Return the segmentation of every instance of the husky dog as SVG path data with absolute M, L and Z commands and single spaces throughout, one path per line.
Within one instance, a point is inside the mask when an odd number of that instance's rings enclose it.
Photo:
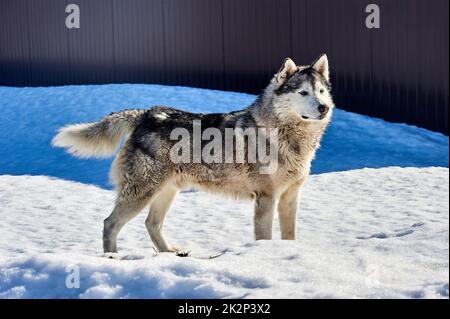
M 285 59 L 279 71 L 274 75 L 269 84 L 250 106 L 240 111 L 221 114 L 195 114 L 163 106 L 155 106 L 147 110 L 126 110 L 110 114 L 97 122 L 71 125 L 62 128 L 53 140 L 53 145 L 65 148 L 72 154 L 79 157 L 105 157 L 114 154 L 126 135 L 123 146 L 114 160 L 111 171 L 111 177 L 118 191 L 115 206 L 109 217 L 104 220 L 103 245 L 105 254 L 117 252 L 117 237 L 123 226 L 148 205 L 149 213 L 145 223 L 152 242 L 160 252 L 176 252 L 180 250 L 168 244 L 162 232 L 165 217 L 173 200 L 180 190 L 194 187 L 239 198 L 255 200 L 254 221 L 255 240 L 272 239 L 274 214 L 278 209 L 282 239 L 291 240 L 296 239 L 296 217 L 299 193 L 309 174 L 311 163 L 324 132 L 331 118 L 334 105 L 330 91 L 328 58 L 322 54 L 315 62 L 306 66 L 298 66 L 289 58 Z M 176 141 L 170 138 L 171 132 L 178 127 L 192 132 L 193 121 L 201 121 L 202 129 L 215 128 L 222 132 L 227 128 L 276 128 L 278 133 L 277 156 L 277 169 L 269 174 L 260 174 L 261 162 L 227 163 L 184 162 L 175 164 L 169 155 Z

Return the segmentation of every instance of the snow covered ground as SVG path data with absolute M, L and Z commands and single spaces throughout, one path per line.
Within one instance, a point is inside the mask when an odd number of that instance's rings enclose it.
M 166 233 L 171 242 L 199 254 L 207 255 L 226 249 L 226 254 L 216 259 L 204 260 L 177 257 L 167 253 L 154 256 L 144 224 L 144 213 L 127 225 L 120 237 L 119 246 L 123 260 L 111 260 L 101 256 L 101 222 L 111 208 L 114 193 L 93 186 L 39 176 L 0 176 L 1 229 L 0 246 L 0 297 L 79 297 L 83 298 L 114 297 L 179 298 L 241 298 L 328 298 L 357 297 L 384 298 L 448 298 L 449 235 L 448 168 L 383 168 L 321 174 L 312 176 L 304 190 L 299 217 L 299 239 L 295 241 L 253 241 L 251 204 L 243 202 L 225 202 L 222 198 L 195 192 L 181 193 L 167 219 Z M 66 288 L 66 278 L 75 265 L 79 267 L 80 288 Z
M 391 123 L 337 109 L 313 166 L 313 173 L 303 192 L 299 209 L 297 241 L 254 241 L 252 227 L 252 203 L 236 202 L 202 193 L 188 192 L 180 194 L 168 216 L 165 231 L 170 242 L 203 257 L 225 250 L 224 256 L 210 260 L 177 257 L 171 254 L 154 254 L 144 224 L 145 212 L 125 227 L 119 238 L 121 261 L 103 258 L 101 241 L 102 221 L 111 212 L 114 195 L 108 183 L 109 160 L 81 160 L 70 157 L 60 149 L 51 149 L 50 142 L 57 128 L 70 123 L 97 120 L 109 112 L 129 108 L 145 108 L 157 104 L 170 105 L 196 112 L 225 112 L 242 108 L 253 101 L 253 95 L 189 88 L 152 85 L 94 85 L 41 88 L 0 88 L 0 179 L 0 298 L 101 298 L 124 297 L 165 298 L 330 298 L 449 298 L 449 137 L 412 126 Z M 69 288 L 71 282 L 78 269 L 80 287 Z

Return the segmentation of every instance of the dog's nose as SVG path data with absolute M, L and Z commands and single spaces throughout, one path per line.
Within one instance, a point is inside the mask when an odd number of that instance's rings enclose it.
M 319 111 L 321 115 L 325 115 L 329 110 L 329 107 L 325 105 L 319 105 L 318 107 L 318 111 Z

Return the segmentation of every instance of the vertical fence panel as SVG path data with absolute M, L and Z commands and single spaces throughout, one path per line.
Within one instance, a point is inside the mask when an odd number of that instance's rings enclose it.
M 418 67 L 414 67 L 414 60 L 420 52 L 417 51 L 416 43 L 412 42 L 411 32 L 418 32 L 418 30 L 411 29 L 409 23 L 411 15 L 415 16 L 415 6 L 405 6 L 405 2 L 415 2 L 415 0 L 401 0 L 395 1 L 381 0 L 379 4 L 381 9 L 382 16 L 381 29 L 371 31 L 374 49 L 372 53 L 373 59 L 374 95 L 374 103 L 378 105 L 377 116 L 383 116 L 387 119 L 393 121 L 398 121 L 402 117 L 406 119 L 409 117 L 414 116 L 413 111 L 417 104 L 417 98 L 413 92 L 417 92 Z M 402 103 L 407 103 L 412 112 L 409 114 L 405 114 L 401 107 Z
M 223 85 L 223 54 L 222 9 L 221 1 L 199 0 L 164 0 L 164 21 L 166 64 L 167 83 L 172 84 L 197 86 L 211 88 L 221 88 Z
M 163 16 L 163 0 L 113 0 L 113 9 L 115 74 L 117 82 L 142 83 L 165 83 L 164 41 Z
M 445 0 L 440 0 L 438 9 L 441 13 L 436 19 L 436 28 L 440 30 L 437 42 L 440 46 L 437 50 L 438 58 L 440 62 L 438 73 L 438 82 L 440 85 L 436 88 L 438 97 L 437 103 L 440 108 L 439 115 L 440 117 L 439 126 L 434 129 L 448 134 L 449 130 L 449 33 L 448 35 L 449 27 L 449 1 Z
M 411 30 L 418 29 L 418 36 L 411 36 L 414 46 L 420 55 L 415 57 L 414 64 L 419 70 L 419 86 L 422 90 L 422 94 L 428 97 L 417 109 L 416 118 L 420 118 L 424 108 L 431 116 L 427 118 L 427 123 L 423 126 L 430 127 L 435 126 L 437 130 L 448 132 L 448 93 L 449 83 L 448 79 L 449 63 L 449 21 L 448 17 L 449 7 L 449 0 L 437 0 L 432 4 L 416 0 L 419 13 L 417 22 L 411 18 L 409 24 Z
M 28 0 L 28 14 L 29 30 L 30 52 L 32 57 L 31 70 L 31 85 L 45 86 L 69 83 L 67 76 L 67 70 L 69 66 L 69 56 L 67 38 L 65 27 L 65 5 L 64 1 L 54 0 L 46 0 L 36 1 Z M 51 69 L 51 73 L 47 72 Z
M 348 110 L 355 111 L 365 110 L 369 113 L 372 109 L 370 85 L 371 77 L 371 36 L 365 26 L 365 5 L 359 0 L 319 0 L 315 1 L 303 0 L 292 0 L 292 12 L 294 13 L 292 22 L 293 42 L 293 55 L 303 63 L 312 62 L 320 53 L 327 53 L 330 62 L 331 76 L 335 98 L 337 105 L 344 105 Z
M 270 0 L 223 0 L 224 47 L 225 83 L 225 89 L 259 93 L 264 86 L 268 84 L 270 78 L 279 68 L 284 58 L 291 55 L 290 0 L 284 0 L 274 1 Z
M 30 59 L 29 31 L 28 10 L 27 0 L 2 0 L 0 3 L 0 85 L 11 85 L 15 86 L 28 85 L 30 82 L 30 72 L 31 68 Z
M 391 121 L 397 122 L 401 121 L 439 130 L 448 134 L 448 120 L 443 116 L 448 108 L 448 102 L 442 102 L 448 94 L 448 1 L 435 0 L 432 5 L 428 2 L 417 0 L 400 0 L 394 1 L 380 0 L 379 4 L 382 9 L 382 25 L 380 29 L 373 32 L 373 70 L 376 90 L 375 101 L 383 111 L 377 115 Z
M 113 5 L 112 0 L 75 0 L 77 1 L 65 0 L 69 3 L 76 2 L 80 8 L 80 29 L 65 29 L 68 35 L 69 49 L 69 54 L 71 69 L 71 79 L 72 83 L 106 83 L 115 81 L 114 71 L 115 67 L 114 53 L 113 16 Z

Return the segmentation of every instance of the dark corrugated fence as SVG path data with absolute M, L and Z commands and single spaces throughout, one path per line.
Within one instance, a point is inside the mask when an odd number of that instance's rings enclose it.
M 286 56 L 291 56 L 300 64 L 310 62 L 320 53 L 326 52 L 330 58 L 336 102 L 341 108 L 398 122 L 405 122 L 448 134 L 448 69 L 449 49 L 448 0 L 378 0 L 372 1 L 350 0 L 16 0 L 0 0 L 0 85 L 25 86 L 39 86 L 90 83 L 157 83 L 183 85 L 258 93 Z M 78 4 L 81 11 L 81 29 L 67 29 L 65 25 L 65 8 L 70 3 Z M 379 5 L 381 12 L 381 29 L 368 29 L 365 24 L 367 5 L 374 2 Z

